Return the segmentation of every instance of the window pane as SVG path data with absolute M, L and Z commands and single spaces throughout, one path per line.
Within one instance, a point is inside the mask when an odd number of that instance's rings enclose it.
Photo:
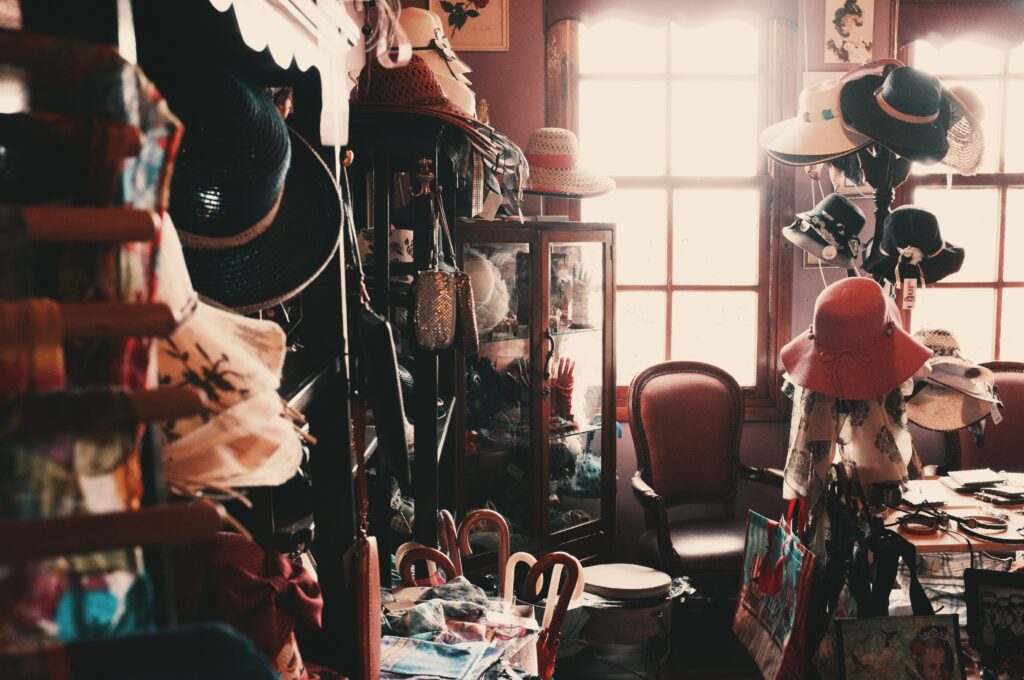
M 758 101 L 758 86 L 757 82 L 703 81 L 673 83 L 672 104 L 672 174 L 688 176 L 748 176 L 756 173 L 758 153 L 757 138 L 758 115 L 760 108 Z
M 666 69 L 667 55 L 667 33 L 663 27 L 648 27 L 621 20 L 608 20 L 592 25 L 580 24 L 579 31 L 580 72 L 585 74 L 664 73 Z
M 979 80 L 961 81 L 943 79 L 943 84 L 947 87 L 959 86 L 968 89 L 980 100 L 982 111 L 976 113 L 981 117 L 981 127 L 984 134 L 985 150 L 978 172 L 998 172 L 1001 138 L 1002 98 L 1002 85 L 999 81 Z M 948 168 L 941 164 L 927 166 L 914 164 L 914 173 L 946 173 Z M 1017 126 L 1011 126 L 1008 137 Z
M 757 319 L 757 295 L 753 292 L 688 292 L 673 293 L 673 306 L 671 355 L 673 360 L 692 360 L 706 362 L 726 370 L 742 385 L 750 386 L 756 383 Z
M 619 189 L 608 194 L 581 202 L 583 222 L 613 222 L 616 226 L 615 255 L 615 275 L 617 284 L 665 284 L 667 280 L 667 204 L 665 191 L 653 189 Z
M 1022 44 L 1010 51 L 1009 69 L 1011 73 L 1024 73 L 1024 44 Z
M 944 282 L 969 281 L 993 281 L 996 276 L 998 233 L 998 194 L 996 189 L 964 189 L 926 188 L 920 187 L 914 191 L 914 204 L 935 213 L 944 239 L 956 246 L 964 248 L 966 252 L 965 261 L 960 272 L 944 279 Z
M 924 40 L 918 40 L 913 43 L 913 60 L 916 67 L 939 76 L 998 73 L 1003 70 L 1003 57 L 1002 50 L 969 40 L 954 40 L 938 47 Z
M 581 158 L 586 167 L 614 176 L 647 176 L 664 174 L 665 169 L 666 124 L 664 119 L 666 108 L 666 86 L 660 83 L 582 80 L 580 84 L 580 130 Z
M 750 285 L 757 283 L 758 265 L 759 192 L 755 190 L 703 189 L 675 190 L 673 197 L 673 283 L 678 284 L 717 284 Z
M 628 385 L 636 374 L 647 367 L 665 360 L 666 321 L 665 317 L 666 303 L 665 292 L 645 292 L 621 291 L 616 293 L 616 363 L 617 377 L 616 384 L 622 386 Z
M 1024 82 L 1018 81 L 1011 81 L 1008 85 L 1008 122 L 1013 121 L 1007 127 L 1005 153 L 1005 172 L 1024 172 L 1024 132 L 1021 128 L 1020 122 L 1024 113 Z
M 1003 293 L 1000 360 L 1024 361 L 1024 289 L 1016 288 L 1005 288 Z
M 753 74 L 758 71 L 759 57 L 759 39 L 757 27 L 737 19 L 699 26 L 682 26 L 673 22 L 671 31 L 672 49 L 672 69 L 674 73 L 687 74 Z
M 930 328 L 950 330 L 956 337 L 965 357 L 976 362 L 988 361 L 993 357 L 994 345 L 994 320 L 995 292 L 991 289 L 930 288 L 918 290 L 916 305 L 912 312 L 911 322 L 914 330 Z
M 1024 281 L 1024 228 L 1024 189 L 1008 189 L 1007 193 L 1006 214 L 1006 231 L 1004 252 L 1010 255 L 1009 257 L 1004 256 L 1004 280 L 1011 281 Z

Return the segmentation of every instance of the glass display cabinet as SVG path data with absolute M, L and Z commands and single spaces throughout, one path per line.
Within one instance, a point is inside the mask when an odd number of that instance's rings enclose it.
M 481 342 L 478 357 L 458 356 L 456 371 L 463 377 L 457 389 L 455 484 L 455 504 L 459 519 L 474 509 L 491 508 L 501 513 L 510 524 L 512 549 L 538 553 L 564 549 L 585 560 L 609 554 L 614 526 L 615 488 L 615 441 L 613 224 L 461 220 L 455 234 L 461 267 L 471 276 Z M 471 534 L 475 554 L 495 547 L 495 534 L 482 531 Z

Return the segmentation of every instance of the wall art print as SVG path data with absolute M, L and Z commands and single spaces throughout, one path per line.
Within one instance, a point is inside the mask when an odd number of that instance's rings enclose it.
M 825 55 L 824 62 L 831 64 L 841 63 L 858 64 L 870 61 L 872 57 L 874 0 L 825 0 Z
M 441 18 L 452 46 L 457 51 L 507 51 L 509 47 L 509 0 L 430 0 L 430 10 L 438 14 Z

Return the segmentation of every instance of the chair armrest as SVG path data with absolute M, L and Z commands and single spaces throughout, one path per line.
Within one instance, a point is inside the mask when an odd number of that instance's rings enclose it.
M 671 542 L 666 504 L 661 496 L 641 478 L 641 474 L 638 470 L 631 479 L 631 488 L 634 496 L 643 507 L 645 511 L 646 524 L 649 529 L 653 528 L 656 532 L 659 557 L 662 569 L 671 574 L 675 572 L 672 566 L 678 559 Z
M 766 467 L 750 467 L 740 464 L 740 477 L 745 480 L 752 481 L 769 485 L 779 488 L 783 487 L 785 477 L 784 471 L 776 468 Z
M 658 504 L 664 507 L 664 500 L 641 478 L 641 474 L 638 470 L 632 478 L 631 484 L 633 495 L 645 509 L 655 508 Z

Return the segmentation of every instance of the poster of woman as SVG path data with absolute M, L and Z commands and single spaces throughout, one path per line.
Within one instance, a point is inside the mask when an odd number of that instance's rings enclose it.
M 825 63 L 846 63 L 857 64 L 870 61 L 872 57 L 873 33 L 873 3 L 862 0 L 826 0 L 825 25 Z

